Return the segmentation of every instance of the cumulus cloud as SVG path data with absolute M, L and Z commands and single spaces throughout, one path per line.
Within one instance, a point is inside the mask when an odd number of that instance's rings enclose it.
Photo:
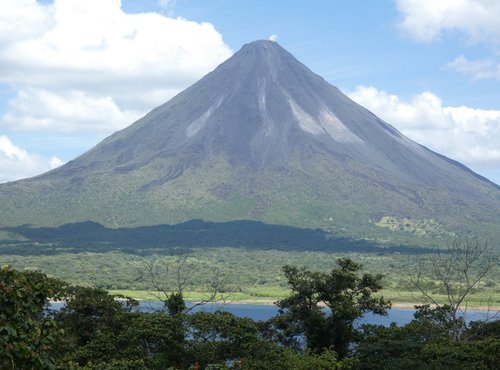
M 27 88 L 19 91 L 15 97 L 9 101 L 9 111 L 3 116 L 2 125 L 19 130 L 29 131 L 34 129 L 61 132 L 88 131 L 99 132 L 119 129 L 129 124 L 139 118 L 142 112 L 137 112 L 119 108 L 111 96 L 92 96 L 82 91 L 69 91 L 62 94 L 36 88 Z
M 274 34 L 273 34 L 269 36 L 269 40 L 272 41 L 276 42 L 278 39 L 278 35 Z
M 96 140 L 130 124 L 156 106 L 164 102 L 214 68 L 233 53 L 211 23 L 200 23 L 151 12 L 127 15 L 122 9 L 120 0 L 56 0 L 43 4 L 35 0 L 0 0 L 0 82 L 12 93 L 9 101 L 0 107 L 0 130 L 7 132 L 18 131 L 17 138 L 21 138 L 19 131 L 36 131 L 56 137 L 62 132 L 72 135 L 95 133 Z M 59 163 L 56 158 L 48 159 L 27 152 L 12 143 L 6 136 L 2 136 L 0 152 L 0 181 L 12 180 L 44 171 Z M 175 0 L 158 0 L 159 5 L 169 9 L 175 4 Z
M 459 31 L 464 33 L 470 42 L 484 42 L 496 44 L 500 44 L 500 23 L 498 19 L 500 15 L 500 1 L 494 0 L 396 0 L 396 5 L 398 10 L 401 14 L 402 18 L 398 25 L 404 33 L 418 41 L 429 42 L 436 40 L 446 31 Z
M 355 91 L 347 93 L 353 100 L 369 109 L 381 118 L 395 127 L 408 137 L 429 148 L 477 169 L 500 168 L 500 111 L 476 109 L 464 106 L 453 107 L 443 106 L 442 99 L 430 92 L 424 92 L 406 101 L 395 95 L 370 87 L 358 86 Z
M 57 167 L 64 163 L 59 158 L 55 157 L 48 159 L 38 155 L 29 153 L 15 145 L 11 141 L 6 135 L 0 135 L 0 183 L 16 180 L 22 178 L 29 177 Z
M 500 1 L 494 0 L 396 0 L 396 5 L 401 17 L 398 26 L 405 34 L 417 41 L 424 42 L 431 42 L 438 39 L 447 32 L 453 31 L 462 33 L 469 43 L 486 43 L 495 50 L 500 46 Z M 486 59 L 469 60 L 462 55 L 447 64 L 448 68 L 470 77 L 474 80 L 489 79 L 500 79 L 500 65 L 499 52 Z
M 13 109 L 3 120 L 2 124 L 14 129 L 60 129 L 64 125 L 73 127 L 65 130 L 76 130 L 85 128 L 80 118 L 71 121 L 71 109 L 78 117 L 81 109 L 86 110 L 90 127 L 99 121 L 111 131 L 118 127 L 117 122 L 130 115 L 126 108 L 132 94 L 135 98 L 135 109 L 143 113 L 162 102 L 212 69 L 232 53 L 224 43 L 221 36 L 211 24 L 194 22 L 179 18 L 171 18 L 155 13 L 127 14 L 122 11 L 120 0 L 56 0 L 51 4 L 43 5 L 34 0 L 0 0 L 0 67 L 2 71 L 0 82 L 8 84 L 18 92 L 10 105 Z M 24 118 L 16 125 L 12 118 L 16 116 L 17 110 L 27 100 L 35 110 L 56 115 L 46 117 L 50 124 L 36 119 Z M 53 102 L 49 97 L 56 98 L 59 109 L 54 109 Z M 61 110 L 67 110 L 59 124 Z M 151 103 L 150 96 L 156 96 Z

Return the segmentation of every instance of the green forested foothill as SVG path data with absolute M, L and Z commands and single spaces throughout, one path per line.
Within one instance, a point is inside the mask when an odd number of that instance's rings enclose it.
M 248 318 L 239 318 L 225 311 L 188 313 L 182 302 L 172 302 L 168 309 L 153 313 L 141 313 L 136 310 L 137 300 L 114 296 L 101 289 L 69 285 L 36 272 L 20 272 L 8 267 L 0 269 L 0 369 L 284 369 L 497 369 L 500 362 L 500 321 L 460 323 L 463 333 L 460 340 L 455 340 L 450 329 L 455 324 L 449 306 L 434 309 L 428 306 L 419 307 L 412 322 L 404 326 L 393 325 L 389 327 L 366 325 L 359 329 L 352 327 L 352 320 L 365 312 L 383 314 L 390 304 L 374 295 L 381 287 L 381 276 L 361 272 L 361 266 L 349 259 L 339 259 L 335 267 L 326 273 L 288 266 L 283 269 L 291 294 L 279 302 L 281 310 L 278 315 L 266 322 L 256 322 Z M 65 305 L 58 311 L 48 310 L 49 299 L 64 300 Z M 326 304 L 328 310 L 320 310 L 320 304 Z

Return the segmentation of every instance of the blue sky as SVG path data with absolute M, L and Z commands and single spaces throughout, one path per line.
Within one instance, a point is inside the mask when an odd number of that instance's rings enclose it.
M 0 0 L 0 175 L 0 183 L 41 173 L 79 155 L 113 132 L 126 126 L 197 80 L 249 41 L 273 37 L 308 67 L 411 138 L 470 167 L 500 185 L 500 21 L 500 2 L 496 0 L 350 0 L 311 1 L 157 0 L 67 0 L 45 1 L 25 0 Z

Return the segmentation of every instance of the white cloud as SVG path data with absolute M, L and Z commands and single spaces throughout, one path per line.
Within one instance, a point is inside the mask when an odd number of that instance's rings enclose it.
M 273 34 L 269 36 L 269 40 L 272 41 L 276 42 L 278 39 L 278 35 L 274 34 Z
M 120 9 L 120 0 L 56 0 L 54 5 L 44 7 L 45 16 L 51 18 L 51 22 L 44 22 L 45 28 L 38 27 L 37 32 L 26 38 L 11 38 L 3 44 L 0 53 L 0 62 L 8 73 L 2 77 L 4 82 L 38 84 L 49 86 L 91 87 L 99 89 L 98 85 L 119 82 L 123 86 L 131 82 L 141 81 L 156 87 L 174 84 L 178 86 L 196 79 L 230 55 L 230 51 L 223 42 L 220 34 L 208 23 L 198 23 L 179 18 L 174 19 L 154 13 L 126 14 Z M 14 23 L 13 28 L 19 20 L 15 17 L 9 18 L 2 13 L 3 23 Z M 17 2 L 8 1 L 5 7 L 16 7 Z M 32 0 L 33 7 L 40 7 L 35 0 Z
M 500 47 L 500 1 L 496 0 L 395 0 L 397 8 L 401 15 L 401 19 L 397 26 L 407 35 L 420 42 L 431 42 L 437 40 L 446 32 L 457 31 L 464 35 L 469 43 L 485 43 L 494 49 Z M 448 68 L 469 76 L 474 80 L 487 79 L 500 79 L 500 66 L 499 53 L 488 58 L 470 61 L 462 55 L 458 57 L 453 61 L 447 64 Z
M 396 5 L 398 10 L 402 16 L 399 26 L 404 33 L 418 41 L 429 42 L 436 40 L 446 31 L 459 31 L 464 33 L 470 42 L 485 42 L 495 44 L 500 44 L 500 1 L 496 0 L 396 0 Z
M 9 110 L 2 118 L 1 126 L 27 131 L 34 130 L 42 130 L 62 132 L 81 131 L 106 132 L 119 130 L 141 117 L 141 112 L 121 110 L 111 96 L 90 96 L 87 92 L 77 91 L 71 91 L 60 94 L 41 89 L 30 88 L 21 90 L 9 103 Z
M 123 12 L 120 0 L 57 0 L 45 5 L 33 0 L 0 0 L 0 84 L 6 84 L 12 93 L 10 101 L 1 108 L 4 112 L 0 119 L 0 128 L 9 131 L 44 131 L 56 137 L 61 131 L 68 135 L 93 134 L 99 138 L 128 125 L 154 107 L 164 102 L 211 70 L 231 55 L 232 51 L 225 45 L 219 32 L 210 23 L 200 23 L 155 13 L 128 14 Z M 25 151 L 12 143 L 6 136 L 1 136 L 0 161 L 0 182 L 38 174 L 61 163 L 56 157 L 49 159 Z M 171 9 L 175 0 L 160 0 L 158 4 Z
M 0 6 L 2 10 L 0 13 L 0 45 L 4 45 L 16 40 L 24 40 L 36 37 L 47 28 L 51 26 L 51 8 L 43 6 L 31 0 L 16 0 L 15 2 L 7 0 L 0 0 Z
M 62 165 L 63 163 L 59 158 L 55 157 L 48 159 L 28 152 L 14 145 L 8 137 L 4 135 L 0 135 L 0 183 L 11 181 L 35 175 Z
M 10 103 L 11 110 L 3 117 L 1 125 L 10 129 L 55 130 L 71 131 L 101 129 L 106 128 L 110 132 L 129 123 L 138 113 L 143 114 L 195 81 L 231 55 L 231 51 L 224 43 L 221 36 L 211 24 L 194 22 L 179 18 L 171 18 L 155 13 L 127 14 L 122 11 L 120 0 L 55 0 L 53 4 L 41 5 L 34 0 L 0 0 L 0 77 L 0 83 L 9 84 L 17 93 Z
M 178 0 L 158 0 L 158 5 L 163 8 L 169 11 L 174 7 L 177 1 Z
M 461 55 L 451 62 L 447 64 L 447 67 L 456 71 L 464 75 L 472 76 L 470 77 L 474 80 L 489 79 L 495 79 L 500 80 L 500 61 L 496 60 L 492 58 L 469 61 L 468 59 Z
M 405 101 L 398 97 L 372 87 L 358 86 L 355 91 L 347 94 L 355 101 L 373 112 L 381 118 L 395 127 L 408 137 L 429 148 L 477 169 L 500 168 L 500 111 L 476 109 L 464 106 L 454 107 L 443 106 L 441 99 L 431 92 L 424 92 L 415 96 L 410 101 Z

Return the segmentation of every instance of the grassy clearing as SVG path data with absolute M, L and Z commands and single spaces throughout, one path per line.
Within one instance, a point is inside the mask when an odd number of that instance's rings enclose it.
M 380 292 L 380 295 L 394 303 L 430 304 L 431 303 L 428 299 L 417 292 L 396 290 L 398 291 L 385 289 Z M 498 295 L 491 296 L 489 293 L 479 292 L 472 295 L 471 298 L 468 302 L 468 306 L 479 306 L 484 307 L 489 306 L 497 308 L 500 307 L 500 296 Z M 447 302 L 447 296 L 444 294 L 440 294 L 436 293 L 431 295 L 438 303 L 442 304 Z
M 237 302 L 262 303 L 269 304 L 287 295 L 285 294 L 279 297 L 269 295 L 259 294 L 258 295 L 241 292 L 230 292 L 219 298 L 223 301 L 239 303 Z M 155 291 L 145 291 L 123 290 L 109 290 L 110 294 L 121 295 L 140 300 L 159 300 L 164 299 L 165 295 L 161 292 Z M 192 301 L 200 301 L 209 298 L 209 294 L 201 292 L 191 292 L 184 292 L 184 299 Z
M 283 289 L 271 287 L 263 290 L 254 289 L 248 292 L 232 292 L 225 295 L 226 302 L 260 304 L 272 304 L 278 300 L 286 297 L 289 293 L 288 289 Z M 413 304 L 418 305 L 432 303 L 420 294 L 409 291 L 397 291 L 384 289 L 378 294 L 391 301 L 394 304 Z M 151 291 L 117 290 L 109 290 L 111 294 L 121 295 L 140 300 L 161 300 L 164 296 L 163 292 Z M 475 293 L 468 302 L 468 306 L 482 307 L 486 307 L 490 306 L 495 309 L 500 307 L 500 296 L 495 298 L 483 293 Z M 209 298 L 208 294 L 201 292 L 184 292 L 185 300 L 198 301 Z M 447 303 L 447 297 L 443 294 L 433 294 L 433 298 L 439 303 Z

